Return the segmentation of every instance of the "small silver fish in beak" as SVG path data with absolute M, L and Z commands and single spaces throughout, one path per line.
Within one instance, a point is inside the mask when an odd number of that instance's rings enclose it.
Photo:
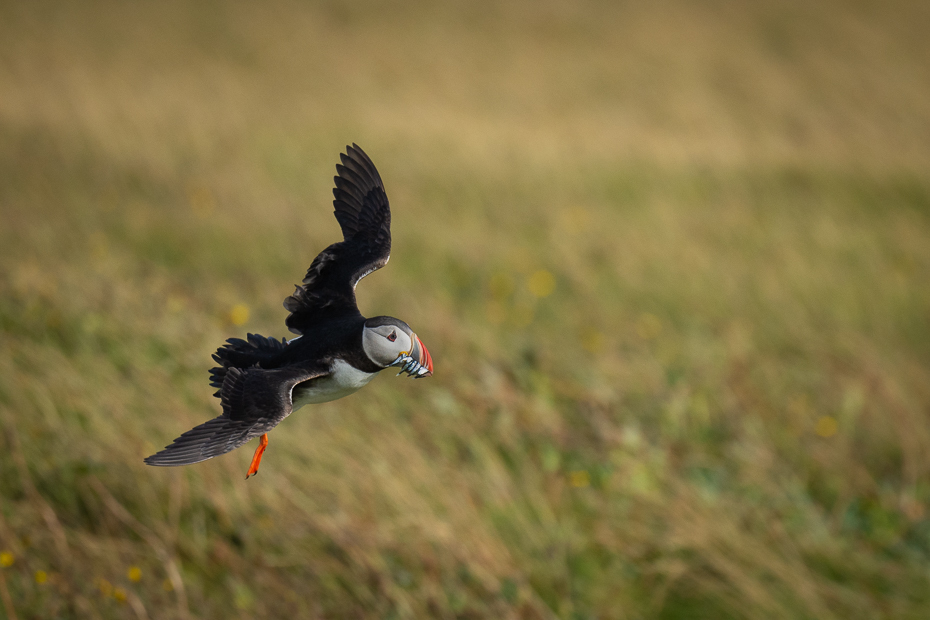
M 400 366 L 400 371 L 398 375 L 406 373 L 413 378 L 424 378 L 432 375 L 433 369 L 433 365 L 431 356 L 426 348 L 416 335 L 412 333 L 412 338 L 413 346 L 411 351 L 407 353 L 403 353 L 389 366 Z

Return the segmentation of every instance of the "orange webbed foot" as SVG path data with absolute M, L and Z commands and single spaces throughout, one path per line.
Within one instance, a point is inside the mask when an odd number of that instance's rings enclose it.
M 256 449 L 251 462 L 250 467 L 246 475 L 246 479 L 258 473 L 259 465 L 263 454 L 268 444 L 268 438 L 267 433 L 260 436 L 259 444 Z

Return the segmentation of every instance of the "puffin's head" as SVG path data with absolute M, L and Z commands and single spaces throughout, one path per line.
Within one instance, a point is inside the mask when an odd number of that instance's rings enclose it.
M 432 374 L 433 366 L 431 357 L 427 349 L 407 324 L 393 317 L 382 316 L 369 319 L 364 324 L 362 341 L 364 352 L 375 363 L 383 367 L 398 366 L 411 377 L 416 378 L 428 377 Z

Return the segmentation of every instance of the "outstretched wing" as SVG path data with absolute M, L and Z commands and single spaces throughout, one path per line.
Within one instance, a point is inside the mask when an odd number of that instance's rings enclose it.
M 285 322 L 290 331 L 300 334 L 309 326 L 330 315 L 347 309 L 357 311 L 354 289 L 360 279 L 385 265 L 389 261 L 391 244 L 389 203 L 379 174 L 371 160 L 356 144 L 346 147 L 346 154 L 340 154 L 342 163 L 336 166 L 338 174 L 335 179 L 334 198 L 335 216 L 342 229 L 344 241 L 330 245 L 315 258 L 301 284 L 283 304 L 290 313 Z
M 314 369 L 298 368 L 288 368 L 267 370 L 255 367 L 243 369 L 233 367 L 227 369 L 220 393 L 223 410 L 223 414 L 184 433 L 163 450 L 145 459 L 144 463 L 155 466 L 176 466 L 197 463 L 228 452 L 269 431 L 292 412 L 292 393 L 294 386 L 301 382 L 325 375 L 327 371 L 322 367 Z

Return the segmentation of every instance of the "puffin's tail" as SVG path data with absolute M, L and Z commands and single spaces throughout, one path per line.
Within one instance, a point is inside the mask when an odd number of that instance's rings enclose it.
M 223 384 L 229 368 L 249 368 L 274 357 L 283 351 L 287 345 L 287 341 L 283 339 L 279 341 L 272 338 L 267 338 L 257 334 L 247 334 L 247 340 L 236 338 L 231 338 L 213 354 L 213 358 L 220 366 L 215 367 L 210 370 L 211 386 L 219 389 L 213 395 L 220 399 Z

